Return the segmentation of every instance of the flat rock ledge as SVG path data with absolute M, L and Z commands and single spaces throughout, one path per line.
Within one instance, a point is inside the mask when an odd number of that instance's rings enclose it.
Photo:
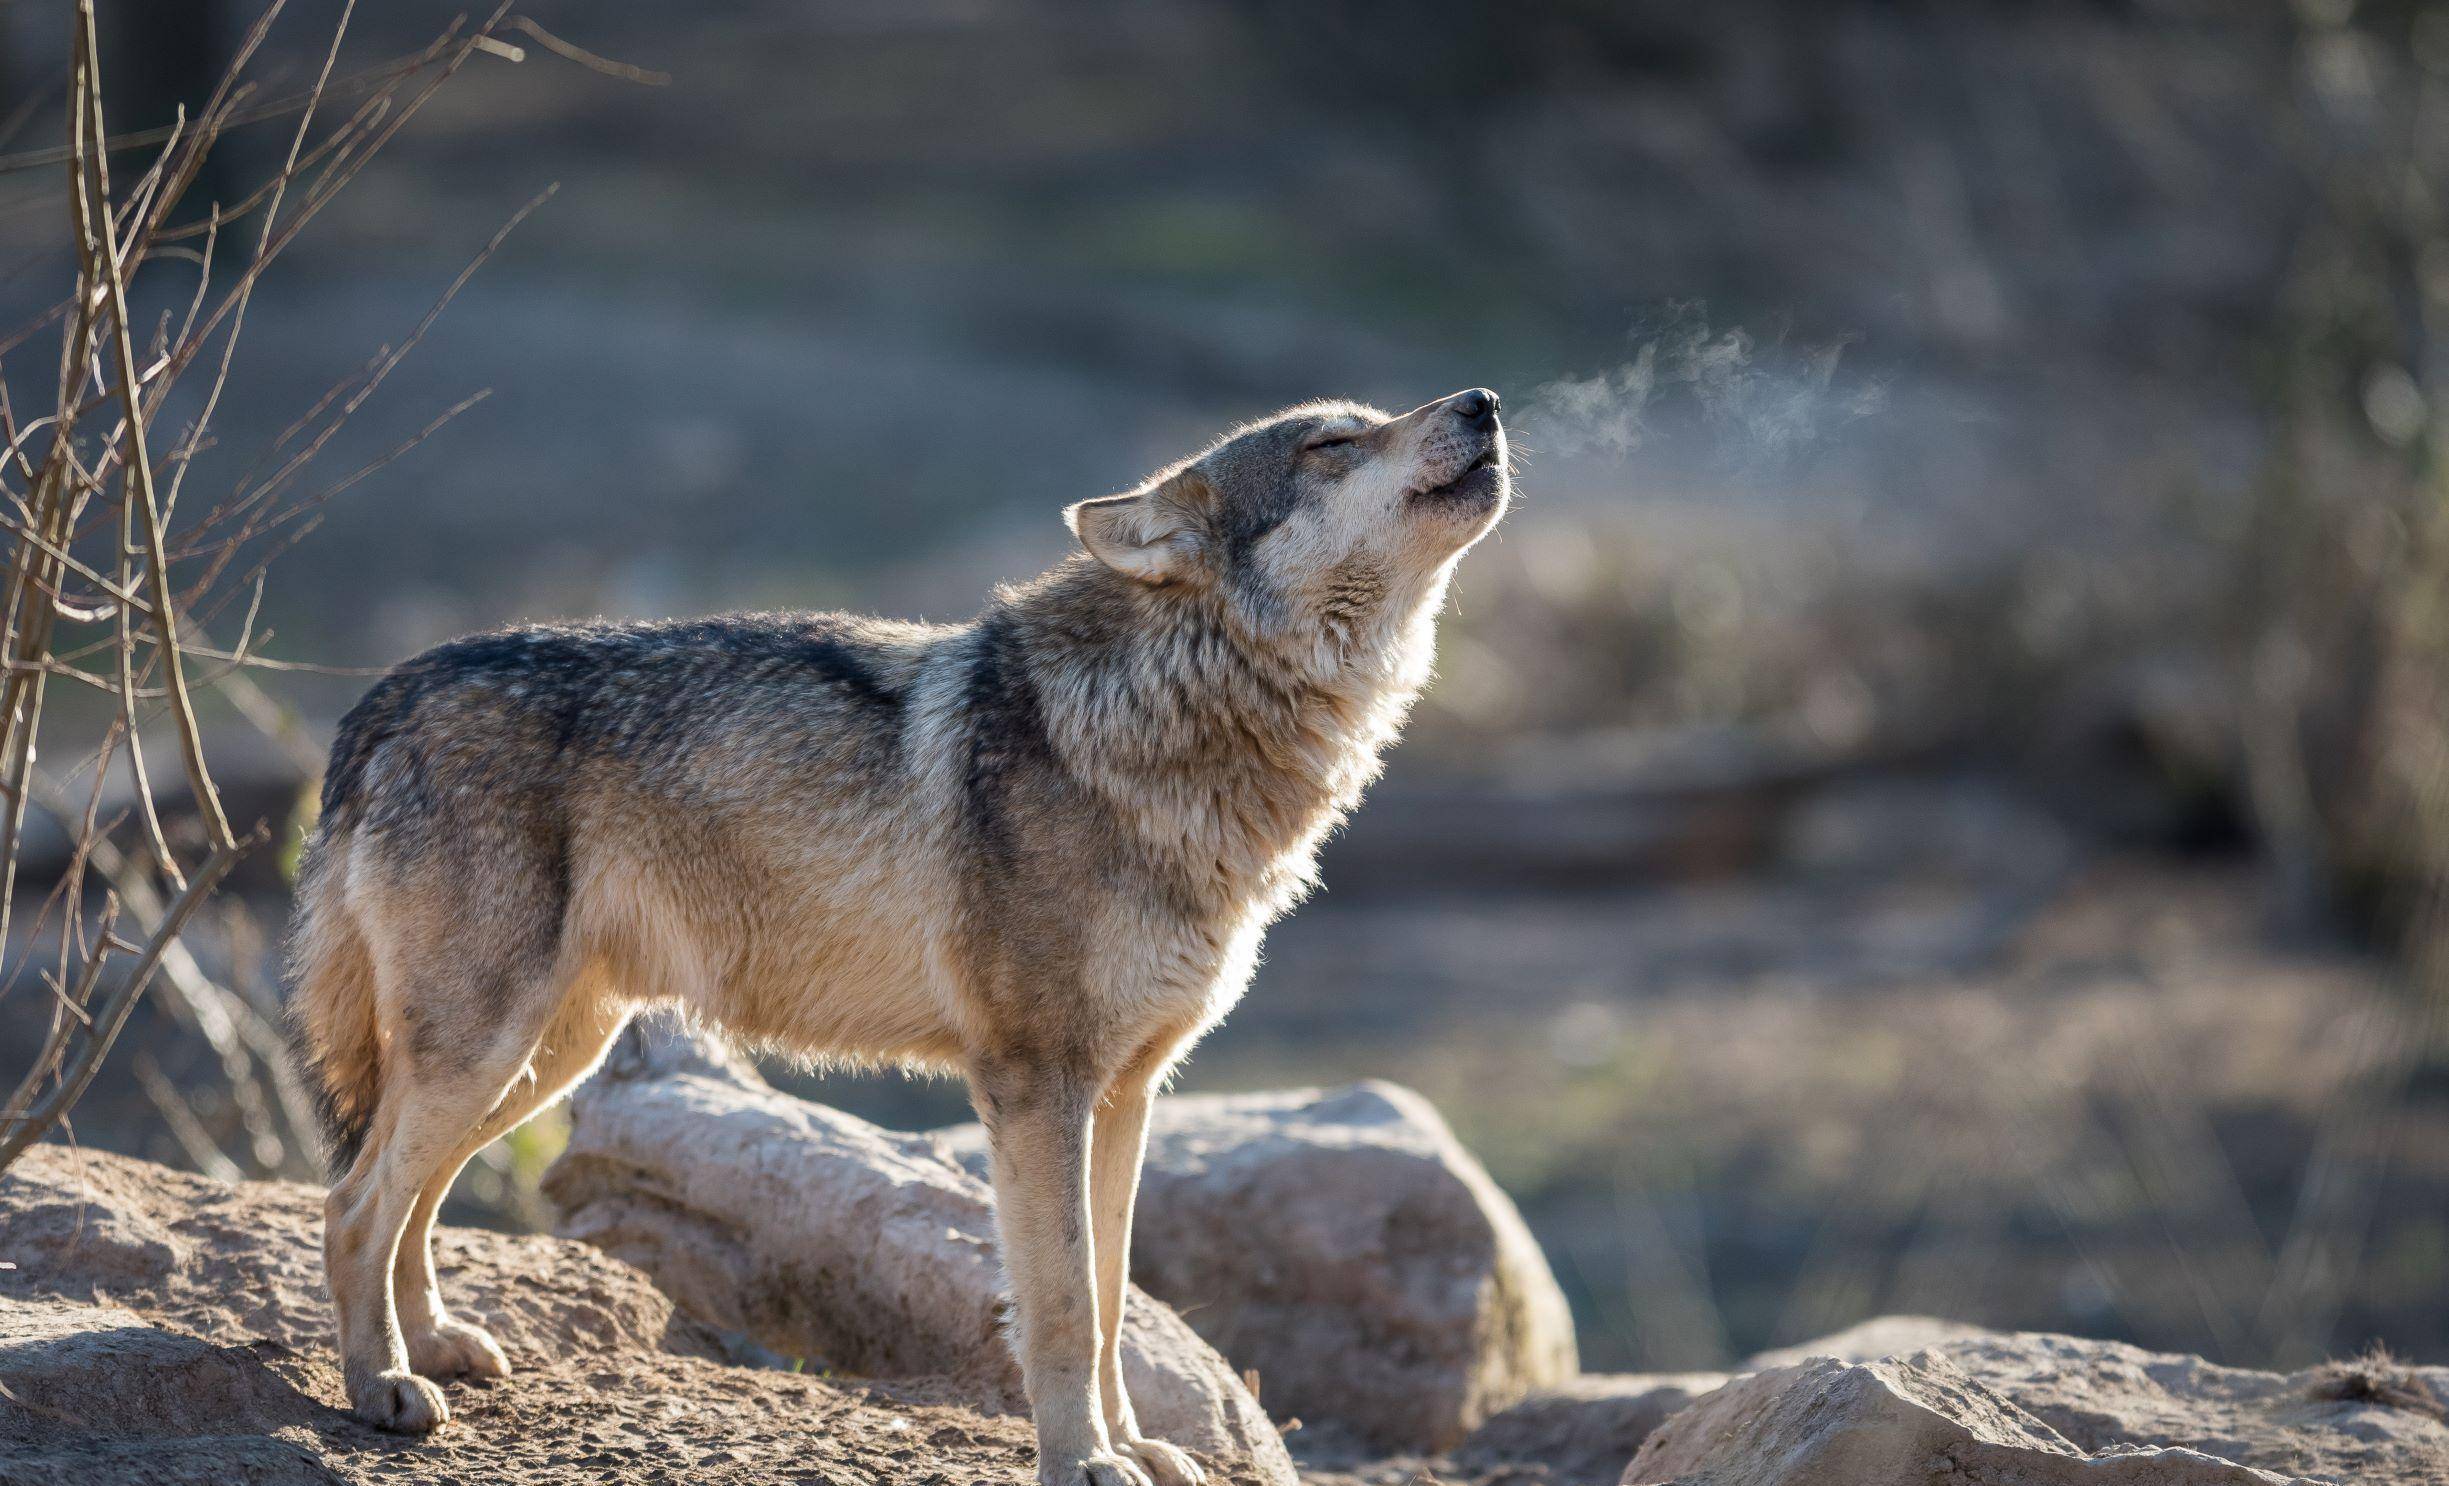
M 1731 1384 L 1667 1421 L 1647 1439 L 1622 1479 L 1629 1486 L 1850 1486 L 1870 1482 L 1919 1482 L 2116 1483 L 2120 1486 L 2291 1486 L 2293 1480 L 2180 1448 L 2122 1450 L 2093 1457 L 1934 1351 L 1908 1357 L 1853 1364 L 1822 1358 L 1760 1373 Z
M 1861 1359 L 1865 1337 L 1928 1337 L 1934 1322 L 1888 1317 L 1873 1327 L 1784 1351 L 1854 1353 L 1789 1362 L 1732 1381 L 1665 1420 L 1649 1434 L 1621 1478 L 1625 1486 L 1838 1486 L 1891 1481 L 1943 1486 L 2259 1486 L 2382 1486 L 2442 1486 L 2449 1481 L 2449 1377 L 2443 1370 L 2368 1363 L 2332 1364 L 2290 1375 L 2220 1367 L 2194 1357 L 2152 1353 L 2125 1344 L 2045 1334 L 1999 1334 L 1943 1323 L 1945 1338 L 1906 1354 Z

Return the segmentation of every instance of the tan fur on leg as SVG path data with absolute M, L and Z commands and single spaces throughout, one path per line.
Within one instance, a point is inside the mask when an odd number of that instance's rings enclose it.
M 327 1200 L 325 1246 L 327 1274 L 338 1321 L 345 1383 L 355 1413 L 378 1427 L 411 1433 L 425 1433 L 448 1421 L 449 1413 L 439 1388 L 412 1372 L 393 1297 L 392 1278 L 401 1237 L 424 1186 L 449 1158 L 459 1139 L 446 1104 L 427 1089 L 410 1087 L 384 1108 L 360 1159 Z M 475 1100 L 467 1100 L 467 1119 L 482 1118 Z
M 506 1378 L 512 1369 L 497 1342 L 482 1327 L 450 1317 L 441 1298 L 430 1245 L 436 1213 L 464 1165 L 486 1146 L 514 1130 L 593 1071 L 626 1020 L 626 1012 L 593 983 L 582 983 L 569 997 L 545 1034 L 525 1074 L 515 1081 L 503 1101 L 420 1192 L 397 1257 L 393 1283 L 396 1308 L 412 1370 L 427 1378 Z
M 1140 1466 L 1114 1449 L 1103 1418 L 1097 1376 L 1099 1333 L 1089 1189 L 1089 1153 L 1095 1092 L 1090 1078 L 1080 1071 L 1023 1064 L 973 1071 L 979 1109 L 991 1135 L 1000 1245 L 1014 1297 L 1013 1341 L 1037 1428 L 1042 1486 L 1153 1486 Z
M 1132 1216 L 1143 1160 L 1150 1107 L 1167 1058 L 1151 1056 L 1116 1077 L 1095 1117 L 1091 1146 L 1091 1194 L 1100 1337 L 1098 1373 L 1102 1409 L 1114 1448 L 1132 1457 L 1161 1486 L 1204 1486 L 1206 1473 L 1180 1448 L 1142 1434 L 1121 1374 L 1121 1326 L 1127 1295 Z
M 498 1343 L 483 1327 L 451 1317 L 442 1302 L 431 1252 L 431 1232 L 439 1206 L 474 1150 L 451 1159 L 419 1195 L 398 1250 L 393 1277 L 394 1302 L 411 1371 L 432 1380 L 465 1377 L 492 1379 L 510 1376 L 512 1368 Z

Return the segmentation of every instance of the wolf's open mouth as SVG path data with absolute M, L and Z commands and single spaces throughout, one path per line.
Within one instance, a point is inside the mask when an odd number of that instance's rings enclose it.
M 1461 499 L 1479 499 L 1495 493 L 1498 479 L 1498 463 L 1495 449 L 1492 445 L 1483 449 L 1463 471 L 1446 483 L 1414 492 L 1414 498 L 1426 500 Z

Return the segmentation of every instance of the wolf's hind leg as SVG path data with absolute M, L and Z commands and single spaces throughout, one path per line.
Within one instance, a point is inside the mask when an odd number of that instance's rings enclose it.
M 353 1407 L 360 1417 L 382 1428 L 421 1434 L 448 1421 L 448 1411 L 438 1388 L 412 1372 L 393 1296 L 392 1275 L 401 1237 L 424 1187 L 452 1162 L 472 1130 L 496 1104 L 508 1079 L 508 1069 L 488 1082 L 466 1074 L 442 1080 L 407 1071 L 387 1077 L 382 1106 L 359 1159 L 331 1191 L 326 1204 L 325 1252 L 327 1273 L 338 1318 L 345 1383 Z
M 438 1209 L 465 1164 L 487 1145 L 514 1130 L 592 1071 L 626 1020 L 628 1012 L 594 976 L 580 976 L 547 1027 L 525 1071 L 516 1077 L 496 1108 L 422 1187 L 408 1220 L 393 1274 L 393 1294 L 411 1370 L 427 1378 L 505 1378 L 511 1368 L 497 1341 L 481 1327 L 449 1315 L 441 1296 L 432 1255 L 432 1230 Z
M 531 1061 L 564 993 L 567 975 L 558 974 L 557 925 L 505 922 L 505 916 L 437 895 L 422 898 L 403 892 L 392 895 L 372 929 L 378 980 L 375 1009 L 381 1053 L 374 1117 L 360 1155 L 327 1198 L 325 1248 L 347 1390 L 356 1413 L 377 1426 L 408 1432 L 431 1431 L 449 1418 L 440 1390 L 412 1370 L 393 1280 L 404 1235 L 427 1189 L 454 1174 Z

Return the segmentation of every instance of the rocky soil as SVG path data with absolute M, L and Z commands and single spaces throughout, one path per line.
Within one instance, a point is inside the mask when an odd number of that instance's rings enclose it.
M 981 1262 L 985 1191 L 959 1163 L 963 1137 L 896 1136 L 761 1086 L 737 1066 L 635 1042 L 582 1104 L 573 1151 L 552 1185 L 571 1205 L 568 1227 L 644 1260 L 646 1271 L 575 1239 L 442 1230 L 445 1293 L 499 1336 L 518 1371 L 502 1384 L 452 1384 L 453 1423 L 430 1438 L 409 1440 L 360 1427 L 346 1414 L 319 1275 L 320 1196 L 298 1183 L 222 1183 L 103 1153 L 39 1146 L 0 1179 L 0 1483 L 480 1482 L 501 1486 L 571 1482 L 1022 1483 L 1035 1479 L 1033 1446 L 993 1337 L 991 1267 Z M 1894 1316 L 1750 1360 L 1730 1374 L 1557 1376 L 1572 1339 L 1547 1327 L 1554 1284 L 1506 1205 L 1418 1096 L 1389 1086 L 1190 1102 L 1170 1117 L 1150 1195 L 1185 1218 L 1238 1192 L 1271 1191 L 1284 1224 L 1246 1228 L 1248 1252 L 1194 1282 L 1223 1320 L 1135 1300 L 1135 1391 L 1232 1486 L 1733 1486 L 2298 1486 L 2449 1486 L 2449 1370 L 2368 1358 L 2283 1375 L 2108 1342 Z M 1344 1346 L 1357 1378 L 1392 1320 L 1456 1316 L 1446 1347 L 1389 1357 L 1434 1414 L 1386 1412 L 1387 1392 L 1288 1387 L 1325 1412 L 1301 1426 L 1259 1411 L 1271 1338 L 1243 1321 L 1306 1293 L 1316 1306 L 1298 1335 L 1325 1356 Z M 704 1128 L 677 1163 L 646 1137 L 684 1108 Z M 1408 1429 L 1445 1453 L 1385 1456 L 1385 1438 Z M 1301 1172 L 1334 1179 L 1335 1204 L 1299 1190 Z M 826 1275 L 792 1245 L 839 1244 Z M 1339 1212 L 1346 1242 L 1319 1246 L 1320 1215 Z M 1425 1240 L 1409 1252 L 1383 1241 L 1399 1228 Z M 759 1219 L 786 1203 L 808 1227 Z M 1353 1308 L 1376 1294 L 1385 1317 Z
M 450 1386 L 453 1423 L 429 1439 L 407 1440 L 361 1426 L 347 1416 L 319 1276 L 320 1194 L 295 1183 L 224 1184 L 109 1155 L 38 1146 L 0 1184 L 0 1293 L 0 1482 L 38 1486 L 85 1482 L 167 1486 L 171 1483 L 482 1482 L 489 1486 L 680 1482 L 787 1482 L 811 1485 L 1034 1482 L 1034 1448 L 1025 1420 L 979 1412 L 924 1378 L 887 1385 L 730 1364 L 715 1334 L 682 1316 L 639 1272 L 578 1242 L 445 1229 L 440 1242 L 446 1295 L 494 1330 L 518 1371 L 506 1384 Z

